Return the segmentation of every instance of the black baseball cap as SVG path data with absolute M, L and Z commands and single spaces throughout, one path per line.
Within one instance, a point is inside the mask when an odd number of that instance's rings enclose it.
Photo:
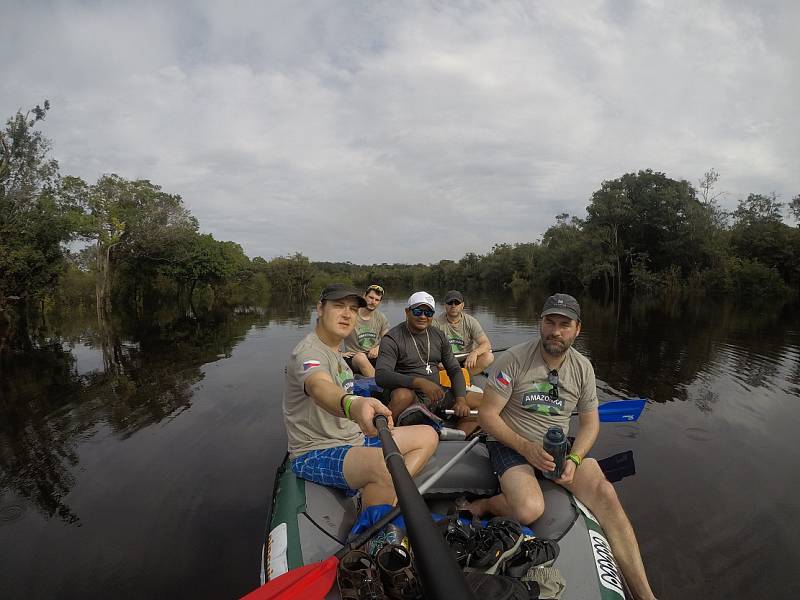
M 444 301 L 446 304 L 452 300 L 457 300 L 462 303 L 464 302 L 463 296 L 459 291 L 455 290 L 451 290 L 446 293 Z
M 580 322 L 581 320 L 581 312 L 579 303 L 573 296 L 561 293 L 557 293 L 549 297 L 545 302 L 542 310 L 541 317 L 552 314 L 557 314 L 565 316 Z
M 351 285 L 340 283 L 333 283 L 324 288 L 320 296 L 320 301 L 325 300 L 338 300 L 352 296 L 356 298 L 360 307 L 366 307 L 367 303 L 360 291 Z

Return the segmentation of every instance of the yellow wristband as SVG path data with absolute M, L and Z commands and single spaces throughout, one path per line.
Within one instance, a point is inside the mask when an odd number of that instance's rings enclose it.
M 568 459 L 575 463 L 576 467 L 580 465 L 582 461 L 581 457 L 575 453 L 572 453 L 568 454 L 567 459 Z
M 352 420 L 351 416 L 350 415 L 350 410 L 353 399 L 355 396 L 351 395 L 348 395 L 345 401 L 344 405 L 344 409 L 345 415 L 348 420 Z

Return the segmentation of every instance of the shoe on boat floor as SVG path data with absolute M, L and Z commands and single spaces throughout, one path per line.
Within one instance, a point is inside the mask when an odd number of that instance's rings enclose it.
M 365 552 L 358 550 L 350 550 L 340 561 L 337 573 L 337 580 L 342 600 L 382 600 L 385 596 L 378 567 L 374 558 Z

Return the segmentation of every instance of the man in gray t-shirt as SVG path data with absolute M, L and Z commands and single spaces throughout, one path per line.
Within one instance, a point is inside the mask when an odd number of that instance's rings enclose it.
M 445 333 L 452 350 L 459 360 L 463 357 L 463 363 L 471 375 L 479 374 L 494 361 L 490 341 L 477 319 L 464 312 L 464 300 L 462 294 L 456 290 L 449 290 L 445 296 L 445 305 L 443 313 L 435 317 L 432 324 Z
M 373 364 L 378 355 L 381 338 L 390 330 L 388 320 L 382 312 L 377 310 L 382 300 L 384 290 L 381 286 L 374 284 L 368 287 L 364 295 L 366 305 L 359 308 L 355 326 L 350 335 L 345 338 L 343 355 L 353 369 L 366 377 L 374 377 L 375 371 Z
M 358 308 L 366 303 L 359 292 L 344 284 L 331 284 L 324 289 L 317 305 L 318 318 L 315 328 L 294 349 L 287 364 L 283 400 L 284 417 L 292 470 L 299 477 L 321 484 L 340 488 L 350 495 L 361 489 L 363 506 L 393 503 L 395 496 L 393 485 L 387 470 L 372 421 L 375 415 L 382 414 L 391 419 L 391 413 L 378 399 L 352 395 L 353 374 L 339 351 L 340 344 L 353 328 Z M 393 429 L 393 436 L 412 476 L 421 469 L 433 453 L 438 443 L 438 437 L 430 427 L 420 425 Z
M 556 466 L 553 457 L 543 449 L 542 438 L 549 426 L 560 426 L 567 434 L 571 412 L 577 411 L 580 426 L 560 478 L 554 481 L 567 489 L 594 513 L 605 530 L 621 569 L 636 598 L 653 598 L 632 527 L 613 488 L 594 459 L 585 457 L 599 434 L 599 414 L 594 371 L 590 362 L 571 346 L 581 331 L 580 307 L 576 299 L 566 294 L 555 294 L 545 301 L 539 325 L 540 337 L 509 349 L 494 364 L 490 372 L 479 414 L 479 423 L 490 436 L 487 446 L 493 467 L 500 480 L 501 494 L 471 502 L 466 507 L 479 517 L 487 513 L 513 517 L 523 523 L 532 523 L 544 512 L 544 498 L 534 470 L 553 472 Z

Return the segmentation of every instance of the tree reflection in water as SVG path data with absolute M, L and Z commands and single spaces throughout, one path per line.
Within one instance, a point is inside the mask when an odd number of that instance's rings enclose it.
M 78 444 L 94 435 L 98 425 L 104 424 L 117 436 L 125 439 L 143 428 L 190 408 L 193 388 L 203 378 L 202 366 L 228 356 L 251 327 L 266 327 L 270 322 L 308 324 L 307 304 L 284 306 L 251 306 L 202 312 L 164 307 L 154 311 L 148 320 L 137 320 L 135 315 L 118 312 L 98 325 L 94 311 L 66 314 L 55 312 L 30 323 L 22 323 L 0 357 L 0 508 L 15 496 L 37 508 L 44 515 L 79 525 L 81 520 L 64 501 L 75 482 L 73 474 L 79 462 Z M 102 369 L 80 372 L 73 351 L 78 345 L 102 355 Z

